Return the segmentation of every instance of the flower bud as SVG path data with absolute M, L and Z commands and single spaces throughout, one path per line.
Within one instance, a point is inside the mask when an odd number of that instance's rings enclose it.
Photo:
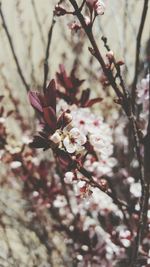
M 105 5 L 102 1 L 98 0 L 95 4 L 94 8 L 98 16 L 99 15 L 103 15 L 105 10 Z
M 107 180 L 103 179 L 101 179 L 99 183 L 102 190 L 102 191 L 106 192 L 108 188 L 108 185 Z
M 114 55 L 113 51 L 108 51 L 106 55 L 108 59 L 112 61 L 114 59 Z
M 50 139 L 53 143 L 58 144 L 61 142 L 61 135 L 56 131 L 50 138 Z
M 81 25 L 80 25 L 75 21 L 69 24 L 68 25 L 71 30 L 77 32 L 80 28 L 81 30 Z
M 120 98 L 115 98 L 114 101 L 116 104 L 122 105 L 123 100 L 120 96 Z
M 125 64 L 123 60 L 120 60 L 119 62 L 118 60 L 116 64 L 120 66 L 121 66 Z
M 66 14 L 67 13 L 65 9 L 62 7 L 58 5 L 55 6 L 54 15 L 58 16 L 62 16 Z
M 71 116 L 70 112 L 65 112 L 64 115 L 64 119 L 63 117 L 65 126 L 69 124 L 72 120 L 72 114 Z
M 85 16 L 84 18 L 86 25 L 88 25 L 92 22 L 91 21 L 89 16 Z

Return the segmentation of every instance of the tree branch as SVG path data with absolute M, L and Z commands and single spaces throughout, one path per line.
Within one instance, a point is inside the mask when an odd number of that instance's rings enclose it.
M 144 0 L 143 10 L 142 13 L 139 29 L 137 37 L 136 48 L 136 53 L 135 66 L 135 70 L 133 83 L 132 88 L 132 98 L 133 108 L 135 109 L 136 90 L 136 86 L 139 72 L 140 53 L 141 44 L 141 40 L 143 31 L 146 18 L 148 7 L 148 0 Z
M 108 195 L 121 211 L 123 215 L 124 221 L 125 223 L 129 228 L 131 231 L 131 228 L 129 224 L 126 212 L 128 207 L 127 206 L 124 202 L 120 201 L 114 193 L 113 191 L 111 192 L 102 187 L 99 183 L 94 180 L 90 172 L 85 169 L 84 167 L 80 166 L 78 168 L 79 172 L 85 176 L 85 177 L 88 178 L 89 185 L 90 183 L 92 187 L 93 186 L 97 188 L 103 192 L 107 195 Z
M 49 28 L 48 38 L 46 52 L 44 63 L 44 77 L 43 86 L 43 90 L 44 92 L 46 88 L 46 84 L 49 71 L 48 61 L 49 57 L 49 52 L 52 38 L 53 30 L 54 26 L 56 21 L 55 22 L 54 15 L 53 17 L 50 29 Z
M 2 24 L 5 31 L 6 35 L 8 39 L 9 44 L 11 49 L 12 54 L 15 61 L 17 67 L 18 73 L 27 91 L 31 90 L 30 89 L 29 86 L 26 81 L 21 68 L 16 54 L 13 44 L 12 39 L 7 26 L 6 23 L 3 13 L 1 6 L 1 2 L 0 5 L 0 15 L 2 20 Z

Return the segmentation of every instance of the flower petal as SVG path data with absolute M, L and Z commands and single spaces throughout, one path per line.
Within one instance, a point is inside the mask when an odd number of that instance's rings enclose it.
M 75 151 L 75 147 L 76 149 L 75 145 L 73 145 L 70 141 L 69 137 L 68 136 L 64 138 L 63 143 L 68 153 L 74 153 Z

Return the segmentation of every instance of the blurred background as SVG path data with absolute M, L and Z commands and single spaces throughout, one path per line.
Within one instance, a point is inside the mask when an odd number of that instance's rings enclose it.
M 26 224 L 26 219 L 29 223 L 33 211 L 27 211 L 29 204 L 28 199 L 22 197 L 22 181 L 16 179 L 3 163 L 0 163 L 0 262 L 0 266 L 29 267 L 72 266 L 70 265 L 65 265 L 60 255 L 65 255 L 65 246 L 61 245 L 64 239 L 63 235 L 51 232 L 51 221 L 47 225 L 51 242 L 51 255 L 42 243 L 44 232 L 36 234 L 36 221 L 34 230 L 31 224 Z M 1 0 L 1 6 L 3 13 L 21 69 L 29 88 L 41 90 L 43 82 L 43 66 L 45 55 L 49 29 L 51 25 L 53 16 L 53 10 L 58 1 L 50 0 Z M 99 46 L 104 56 L 106 53 L 101 37 L 106 36 L 108 40 L 108 44 L 118 60 L 123 60 L 125 63 L 123 70 L 124 77 L 129 89 L 134 77 L 136 40 L 143 7 L 143 0 L 110 0 L 106 2 L 106 10 L 105 15 L 98 18 L 94 26 L 95 35 Z M 93 95 L 104 97 L 106 93 L 99 83 L 101 70 L 88 51 L 89 44 L 85 36 L 82 32 L 73 34 L 68 25 L 75 20 L 72 16 L 56 17 L 55 22 L 50 50 L 49 65 L 50 72 L 48 79 L 54 78 L 56 72 L 59 68 L 59 64 L 63 63 L 69 73 L 74 65 L 77 66 L 77 71 L 79 78 L 86 79 L 87 86 L 92 88 Z M 32 109 L 29 104 L 26 89 L 18 74 L 17 69 L 6 34 L 3 28 L 2 21 L 0 18 L 0 95 L 4 95 L 3 105 L 7 111 L 15 110 L 15 116 L 7 119 L 7 130 L 11 135 L 11 141 L 14 147 L 19 146 L 20 139 L 25 128 L 30 138 L 36 126 L 36 120 Z M 144 73 L 148 59 L 150 48 L 149 42 L 150 34 L 150 9 L 148 12 L 142 36 L 140 62 L 141 74 L 141 78 Z M 24 123 L 24 127 L 20 127 L 19 118 L 21 116 Z M 51 266 L 49 263 L 49 257 L 51 257 Z M 67 2 L 68 9 L 72 9 Z M 68 261 L 69 256 L 66 256 Z

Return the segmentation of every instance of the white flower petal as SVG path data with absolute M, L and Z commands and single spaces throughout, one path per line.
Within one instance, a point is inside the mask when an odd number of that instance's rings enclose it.
M 70 141 L 69 136 L 66 136 L 63 141 L 63 143 L 65 147 L 69 145 L 70 143 Z
M 67 152 L 72 154 L 73 153 L 76 151 L 76 147 L 72 144 L 71 143 L 67 145 L 66 148 Z

